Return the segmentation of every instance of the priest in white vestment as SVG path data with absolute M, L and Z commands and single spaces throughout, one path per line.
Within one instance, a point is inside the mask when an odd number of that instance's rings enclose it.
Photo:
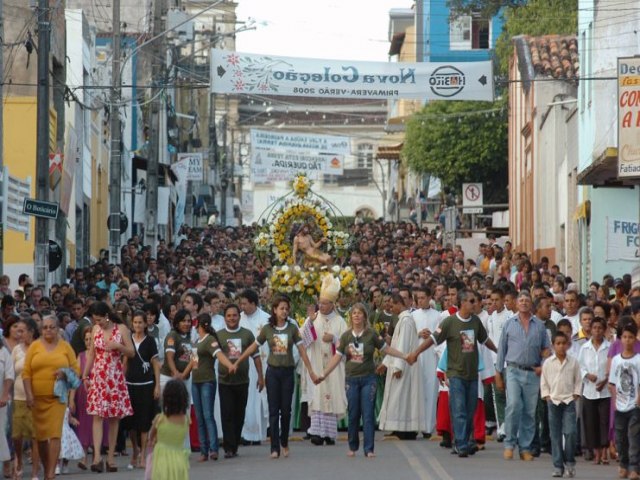
M 335 303 L 340 291 L 340 281 L 329 274 L 324 277 L 319 298 L 318 311 L 314 318 L 310 317 L 305 321 L 302 334 L 304 344 L 314 372 L 323 372 L 330 361 L 335 354 L 338 341 L 347 328 L 346 321 L 335 311 Z M 311 442 L 317 445 L 333 445 L 337 436 L 337 426 L 338 420 L 345 416 L 347 404 L 345 388 L 345 378 L 344 363 L 340 363 L 333 374 L 317 386 L 307 381 L 311 424 L 308 432 L 311 437 Z
M 436 415 L 437 403 L 439 392 L 439 382 L 437 376 L 437 371 L 438 357 L 436 349 L 429 349 L 427 356 L 425 351 L 419 358 L 419 368 L 423 383 L 423 404 L 426 427 L 422 434 L 433 435 L 436 423 Z M 437 329 L 440 322 L 440 313 L 431 307 L 431 290 L 427 287 L 420 287 L 413 289 L 414 299 L 417 307 L 411 314 L 414 320 L 416 328 L 418 332 L 425 329 L 433 332 Z
M 379 428 L 383 431 L 391 431 L 400 438 L 405 439 L 415 438 L 417 432 L 426 431 L 423 396 L 423 382 L 420 368 L 412 367 L 404 360 L 387 356 L 382 360 L 387 369 L 384 395 L 379 418 Z M 405 307 L 404 300 L 397 294 L 393 294 L 392 299 L 392 312 L 398 316 L 398 321 L 392 337 L 391 347 L 405 354 L 413 352 L 419 346 L 419 339 L 415 323 L 411 314 Z
M 249 362 L 249 389 L 244 424 L 241 437 L 247 442 L 258 443 L 266 439 L 269 413 L 266 390 L 259 391 L 257 387 L 258 374 L 253 362 Z M 259 299 L 258 295 L 254 290 L 246 289 L 239 296 L 239 306 L 241 310 L 240 326 L 250 330 L 256 339 L 263 325 L 269 323 L 269 314 L 258 307 Z M 269 350 L 266 342 L 259 350 L 262 363 L 266 365 Z

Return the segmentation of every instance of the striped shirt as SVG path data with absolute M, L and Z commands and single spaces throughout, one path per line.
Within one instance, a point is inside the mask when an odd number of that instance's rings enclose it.
M 504 368 L 505 364 L 513 364 L 523 367 L 535 367 L 542 365 L 542 351 L 550 347 L 550 343 L 544 323 L 534 316 L 530 317 L 528 330 L 526 333 L 521 323 L 518 314 L 507 321 L 504 325 L 500 339 L 496 364 L 496 370 L 502 372 Z

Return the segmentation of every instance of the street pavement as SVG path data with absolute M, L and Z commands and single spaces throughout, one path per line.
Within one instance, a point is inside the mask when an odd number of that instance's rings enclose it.
M 222 458 L 215 462 L 197 463 L 197 453 L 191 454 L 191 466 L 190 479 L 199 480 L 223 479 L 244 480 L 335 480 L 382 479 L 405 480 L 488 480 L 513 478 L 530 479 L 544 479 L 551 478 L 552 467 L 550 455 L 544 454 L 530 463 L 518 460 L 506 461 L 502 459 L 502 445 L 492 441 L 487 442 L 486 449 L 469 458 L 460 459 L 438 445 L 438 439 L 407 441 L 384 439 L 381 433 L 377 432 L 375 449 L 377 457 L 373 459 L 366 459 L 360 450 L 355 458 L 348 458 L 346 437 L 342 432 L 335 446 L 314 446 L 309 441 L 302 441 L 297 431 L 291 441 L 289 458 L 270 459 L 268 441 L 259 446 L 242 447 L 237 458 L 226 460 Z M 104 478 L 111 479 L 143 480 L 144 474 L 143 470 L 126 471 L 128 457 L 118 457 L 119 472 L 99 475 L 79 471 L 74 463 L 69 474 L 57 478 L 74 480 Z M 583 480 L 617 478 L 617 466 L 615 462 L 608 466 L 595 466 L 579 457 L 576 478 Z

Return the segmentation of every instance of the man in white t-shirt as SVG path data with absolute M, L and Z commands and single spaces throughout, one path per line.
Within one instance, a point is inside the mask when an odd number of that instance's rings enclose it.
M 487 320 L 486 325 L 486 329 L 489 337 L 495 345 L 499 344 L 500 338 L 504 325 L 508 319 L 514 316 L 513 312 L 507 309 L 504 304 L 504 291 L 500 288 L 493 288 L 490 297 L 493 311 Z M 506 398 L 505 391 L 498 391 L 493 383 L 487 393 L 491 393 L 491 398 L 485 397 L 485 405 L 490 405 L 494 407 L 494 416 L 496 417 L 497 435 L 498 442 L 505 438 L 504 425 Z M 494 352 L 490 352 L 495 365 L 497 356 Z

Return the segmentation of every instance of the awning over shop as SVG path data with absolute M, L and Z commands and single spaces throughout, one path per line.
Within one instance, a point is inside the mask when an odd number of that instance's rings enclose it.
M 618 173 L 618 156 L 616 147 L 607 147 L 598 157 L 594 162 L 576 176 L 578 185 L 590 185 L 594 187 L 628 187 L 640 184 L 640 179 L 626 178 L 619 179 L 617 175 Z
M 587 224 L 590 220 L 590 216 L 591 204 L 590 200 L 587 200 L 580 203 L 576 209 L 573 217 L 574 221 L 578 221 L 583 220 L 587 221 Z
M 403 147 L 403 142 L 393 145 L 384 145 L 378 146 L 377 152 L 375 157 L 379 159 L 390 160 L 395 160 L 399 161 L 401 152 Z

